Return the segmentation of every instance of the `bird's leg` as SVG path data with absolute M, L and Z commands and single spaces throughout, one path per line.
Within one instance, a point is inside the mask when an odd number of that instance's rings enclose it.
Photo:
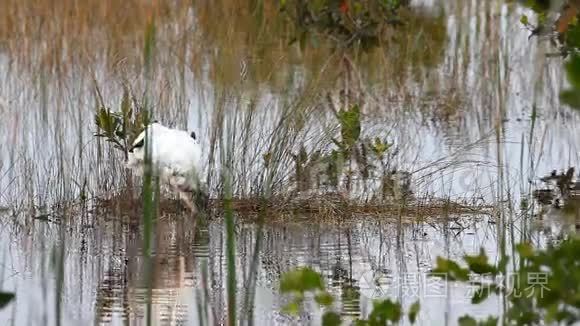
M 185 204 L 190 210 L 192 214 L 192 217 L 195 217 L 198 211 L 195 205 L 191 199 L 189 194 L 188 193 L 183 191 L 179 191 L 179 195 L 182 200 Z

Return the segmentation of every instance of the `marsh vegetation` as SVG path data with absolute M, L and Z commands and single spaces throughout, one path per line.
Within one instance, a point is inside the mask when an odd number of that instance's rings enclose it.
M 400 0 L 169 1 L 0 1 L 0 325 L 148 324 L 233 325 L 311 324 L 336 325 L 432 324 L 495 325 L 578 320 L 577 278 L 578 170 L 580 44 L 577 1 L 406 1 Z M 203 179 L 211 197 L 207 209 L 194 220 L 173 194 L 157 183 L 154 175 L 134 176 L 124 166 L 130 145 L 146 124 L 155 119 L 168 126 L 195 132 L 203 150 Z M 550 294 L 534 292 L 541 284 Z

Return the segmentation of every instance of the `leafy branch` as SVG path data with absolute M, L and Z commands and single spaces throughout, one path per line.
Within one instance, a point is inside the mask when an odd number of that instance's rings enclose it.
M 136 138 L 151 121 L 149 112 L 145 109 L 140 107 L 135 97 L 131 96 L 130 92 L 127 87 L 124 87 L 123 96 L 120 106 L 119 111 L 113 112 L 110 108 L 105 106 L 98 90 L 100 105 L 94 117 L 97 128 L 97 132 L 93 136 L 105 138 L 107 142 L 113 143 L 114 148 L 123 151 L 126 160 L 128 157 L 128 153 L 131 145 Z

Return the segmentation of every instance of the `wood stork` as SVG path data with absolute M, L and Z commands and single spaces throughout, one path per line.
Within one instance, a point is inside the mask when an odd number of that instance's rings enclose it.
M 201 199 L 204 206 L 207 202 L 207 192 L 200 179 L 200 174 L 202 170 L 201 148 L 198 140 L 194 132 L 189 133 L 183 130 L 169 128 L 156 121 L 146 127 L 144 131 L 140 133 L 131 146 L 126 164 L 127 167 L 142 176 L 144 172 L 146 145 L 149 146 L 153 175 L 159 177 L 160 183 L 167 185 L 172 190 L 178 193 L 180 197 L 191 210 L 193 215 L 197 213 L 200 202 L 195 203 L 191 198 Z

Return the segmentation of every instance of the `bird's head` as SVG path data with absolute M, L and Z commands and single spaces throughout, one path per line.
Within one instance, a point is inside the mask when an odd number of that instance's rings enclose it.
M 144 148 L 146 131 L 144 129 L 137 137 L 129 148 L 128 153 L 126 164 L 127 168 L 132 169 L 140 166 L 143 164 L 145 157 Z
M 130 156 L 138 160 L 144 160 L 144 152 L 145 138 L 148 132 L 153 133 L 157 132 L 161 132 L 161 124 L 156 120 L 155 120 L 140 132 L 131 145 L 128 150 Z
M 138 135 L 129 149 L 129 153 L 134 153 L 137 151 L 142 151 L 144 144 L 146 131 L 144 130 Z

